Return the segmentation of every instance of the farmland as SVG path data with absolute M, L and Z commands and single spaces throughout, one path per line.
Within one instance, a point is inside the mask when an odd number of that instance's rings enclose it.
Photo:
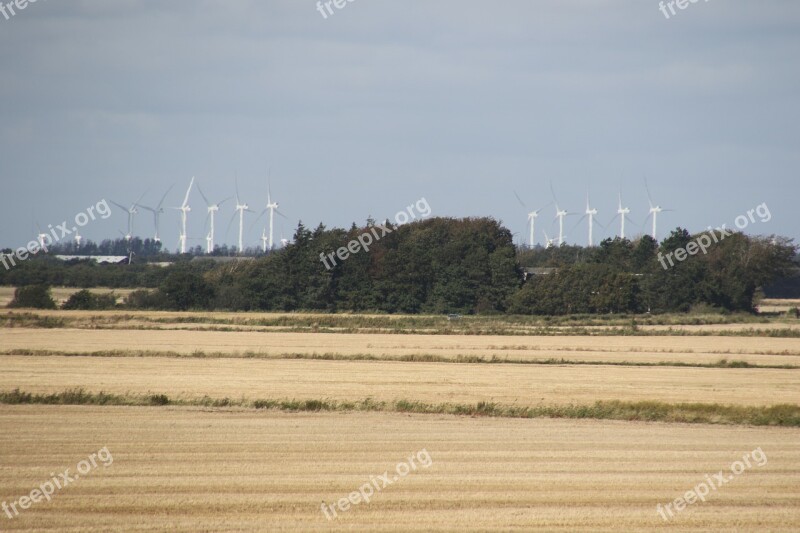
M 727 529 L 789 531 L 800 526 L 800 341 L 794 320 L 783 317 L 673 315 L 632 319 L 614 316 L 548 322 L 532 317 L 466 317 L 453 323 L 440 317 L 371 315 L 88 312 L 16 310 L 2 312 L 0 393 L 0 501 L 15 502 L 45 480 L 105 446 L 115 460 L 11 520 L 1 515 L 3 530 L 319 530 L 468 530 Z M 431 455 L 431 467 L 417 470 L 331 520 L 320 509 L 321 502 L 332 504 L 423 448 Z M 745 472 L 667 521 L 655 511 L 759 447 L 769 461 Z

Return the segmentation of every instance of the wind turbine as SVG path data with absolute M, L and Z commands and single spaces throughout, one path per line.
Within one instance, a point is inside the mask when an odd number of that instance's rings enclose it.
M 575 226 L 576 227 L 585 219 L 588 217 L 588 247 L 594 247 L 593 232 L 593 227 L 595 222 L 595 218 L 599 211 L 595 208 L 592 208 L 590 204 L 589 195 L 587 190 L 586 203 L 586 208 L 584 216 L 581 218 Z M 598 221 L 597 224 L 603 227 Z
M 240 254 L 242 254 L 244 250 L 243 241 L 243 219 L 245 211 L 249 212 L 253 212 L 246 203 L 241 202 L 239 193 L 238 188 L 238 179 L 235 183 L 236 189 L 236 205 L 234 214 L 234 218 L 237 211 L 239 215 L 238 249 Z M 230 221 L 233 222 L 233 216 Z M 230 222 L 228 226 L 230 227 Z
M 560 210 L 553 188 L 551 181 L 551 192 L 553 196 L 554 201 L 556 210 L 556 215 L 554 219 L 554 222 L 557 218 L 559 222 L 559 230 L 558 245 L 560 246 L 564 244 L 563 223 L 565 217 L 574 214 L 561 209 Z
M 268 241 L 269 239 L 266 234 L 266 228 L 262 228 L 262 234 L 260 238 L 260 239 L 262 246 L 262 252 L 266 254 Z
M 230 199 L 230 196 L 215 204 L 210 203 L 209 201 L 198 184 L 198 190 L 206 204 L 207 208 L 207 221 L 210 221 L 210 227 L 209 232 L 206 237 L 207 249 L 207 254 L 212 254 L 214 250 L 215 228 L 215 215 L 219 210 L 223 203 Z
M 268 177 L 268 196 L 267 203 L 264 210 L 259 215 L 253 225 L 269 210 L 269 226 L 268 247 L 269 251 L 273 249 L 274 223 L 274 214 L 276 213 L 285 218 L 288 218 L 278 210 L 279 204 L 271 199 L 271 187 L 270 180 Z
M 555 239 L 550 239 L 547 233 L 543 229 L 543 233 L 545 238 L 545 249 L 548 249 L 552 247 L 554 243 Z
M 146 193 L 144 193 L 138 200 L 129 207 L 126 207 L 112 200 L 112 204 L 113 204 L 120 208 L 128 213 L 127 232 L 125 235 L 125 240 L 129 241 L 133 238 L 134 224 L 134 218 L 137 213 L 138 215 L 138 208 L 142 199 Z
M 617 214 L 614 218 L 620 217 L 621 226 L 620 233 L 620 238 L 624 240 L 625 238 L 625 222 L 627 218 L 630 222 L 630 219 L 627 215 L 631 212 L 629 208 L 623 206 L 620 192 L 619 196 L 619 200 Z
M 657 218 L 659 213 L 665 212 L 672 211 L 671 209 L 664 209 L 658 205 L 654 205 L 650 193 L 648 184 L 645 178 L 645 184 L 647 192 L 649 205 L 649 213 L 648 218 L 652 215 L 652 238 L 657 241 Z
M 79 234 L 78 230 L 76 228 L 74 239 L 78 249 L 79 248 L 80 248 L 83 237 Z
M 42 232 L 41 228 L 37 222 L 37 227 L 39 231 L 37 235 L 37 240 L 39 244 L 40 249 L 47 253 L 47 247 L 44 242 L 45 237 L 50 241 L 51 241 L 50 235 Z
M 163 203 L 164 203 L 166 197 L 174 186 L 173 183 L 168 189 L 162 197 L 158 205 L 154 208 L 142 205 L 141 207 L 153 213 L 154 217 L 154 222 L 155 232 L 154 241 L 159 244 L 161 241 L 159 234 L 160 222 L 160 215 L 164 213 Z
M 527 219 L 529 223 L 529 247 L 533 249 L 535 242 L 535 224 L 540 212 L 545 208 L 544 207 L 527 213 Z M 525 210 L 528 209 L 526 205 L 515 191 L 513 191 L 518 201 Z
M 192 177 L 184 198 L 183 202 L 180 207 L 175 207 L 171 208 L 181 212 L 181 230 L 179 236 L 180 253 L 185 255 L 186 251 L 187 235 L 186 229 L 187 219 L 187 214 L 192 210 L 188 204 L 189 196 L 196 177 Z

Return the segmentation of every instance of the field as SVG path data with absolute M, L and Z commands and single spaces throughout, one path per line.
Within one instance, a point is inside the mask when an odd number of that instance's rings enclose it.
M 52 477 L 105 447 L 113 459 L 11 519 L 0 513 L 0 531 L 66 530 L 253 531 L 329 530 L 438 531 L 751 530 L 788 531 L 800 529 L 800 343 L 796 319 L 745 316 L 591 317 L 579 319 L 468 317 L 452 322 L 440 317 L 283 314 L 77 312 L 16 310 L 0 312 L 0 358 L 0 502 L 17 502 Z M 350 494 L 423 451 L 431 459 L 357 504 Z M 657 511 L 723 470 L 730 481 L 666 519 Z M 730 466 L 758 448 L 766 460 L 732 475 Z M 336 507 L 340 499 L 351 497 L 346 510 Z

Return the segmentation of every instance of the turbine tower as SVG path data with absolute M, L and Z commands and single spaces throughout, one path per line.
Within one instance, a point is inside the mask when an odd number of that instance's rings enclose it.
M 558 245 L 560 246 L 564 244 L 563 223 L 564 219 L 569 213 L 566 211 L 559 208 L 556 203 L 556 217 L 559 223 L 559 228 Z
M 229 197 L 215 204 L 210 203 L 200 187 L 198 182 L 198 191 L 205 202 L 207 207 L 207 213 L 206 221 L 210 222 L 209 231 L 206 237 L 207 249 L 207 254 L 212 254 L 214 250 L 215 242 L 214 244 L 215 234 L 215 215 L 219 212 L 221 205 L 231 197 Z
M 164 213 L 163 203 L 164 203 L 166 197 L 174 186 L 173 183 L 168 189 L 162 197 L 159 203 L 155 208 L 142 205 L 141 207 L 153 213 L 154 219 L 154 225 L 155 229 L 154 242 L 159 243 L 161 242 L 160 235 L 159 236 L 160 228 L 160 215 Z
M 270 213 L 269 216 L 269 249 L 272 250 L 273 248 L 274 222 L 274 215 L 280 205 L 276 202 L 273 202 L 271 198 L 271 191 L 268 185 L 268 202 L 266 206 Z
M 237 211 L 239 215 L 238 249 L 240 254 L 244 253 L 243 238 L 243 219 L 245 211 L 249 212 L 253 212 L 246 203 L 241 202 L 239 193 L 238 188 L 238 179 L 236 182 L 236 204 L 234 217 Z
M 47 247 L 45 244 L 45 237 L 48 241 L 52 241 L 50 235 L 42 232 L 41 228 L 37 223 L 37 227 L 39 231 L 37 235 L 37 240 L 39 244 L 40 249 L 47 253 Z
M 262 228 L 262 235 L 260 238 L 262 245 L 262 252 L 266 254 L 267 248 L 267 244 L 269 239 L 266 234 L 266 228 Z
M 269 211 L 269 226 L 268 245 L 268 249 L 272 250 L 274 246 L 274 217 L 275 213 L 285 218 L 287 217 L 278 210 L 279 204 L 271 199 L 271 187 L 270 180 L 268 177 L 268 194 L 267 203 L 264 209 L 253 224 L 253 227 L 263 215 Z
M 560 208 L 558 204 L 556 196 L 551 181 L 550 185 L 553 198 L 555 205 L 556 211 L 556 215 L 554 220 L 558 219 L 559 223 L 559 230 L 558 245 L 560 246 L 564 244 L 563 222 L 565 217 L 574 214 Z
M 192 177 L 184 198 L 183 202 L 180 207 L 174 207 L 172 208 L 181 212 L 181 228 L 179 238 L 180 253 L 185 255 L 186 251 L 187 235 L 186 229 L 187 219 L 187 214 L 192 210 L 188 204 L 188 202 L 190 193 L 196 177 Z
M 535 242 L 535 223 L 540 213 L 544 208 L 544 207 L 533 211 L 527 212 L 527 219 L 529 223 L 529 247 L 533 249 Z M 522 207 L 527 211 L 528 207 L 522 200 L 518 194 L 514 190 L 514 194 Z
M 623 206 L 621 198 L 621 192 L 619 195 L 619 202 L 618 207 L 617 214 L 620 218 L 621 224 L 620 234 L 620 238 L 624 240 L 625 238 L 625 222 L 627 215 L 631 212 L 629 208 Z
M 649 188 L 646 178 L 645 180 L 645 184 L 647 192 L 649 205 L 649 215 L 647 216 L 652 216 L 652 238 L 657 241 L 657 218 L 659 213 L 673 211 L 669 209 L 664 209 L 660 206 L 653 203 L 652 198 L 650 194 Z
M 83 237 L 79 234 L 78 230 L 76 228 L 74 239 L 78 249 L 79 248 L 80 248 Z
M 593 227 L 595 222 L 595 218 L 598 213 L 598 209 L 592 208 L 590 204 L 589 194 L 587 191 L 586 204 L 586 208 L 584 216 L 580 219 L 576 225 L 576 228 L 584 219 L 588 218 L 588 246 L 590 247 L 594 246 L 593 233 Z M 598 225 L 603 226 L 598 221 Z
M 534 245 L 535 226 L 535 222 L 540 210 L 539 210 L 528 213 L 528 219 L 530 224 L 529 233 L 529 245 L 532 249 Z

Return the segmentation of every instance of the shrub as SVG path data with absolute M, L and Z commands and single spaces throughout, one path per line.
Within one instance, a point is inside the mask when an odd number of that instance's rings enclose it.
M 69 310 L 98 310 L 111 309 L 116 306 L 116 297 L 112 294 L 96 294 L 84 289 L 71 295 L 67 301 L 63 304 L 62 309 Z
M 124 307 L 132 309 L 162 309 L 166 307 L 165 301 L 163 296 L 158 289 L 152 290 L 140 289 L 129 293 L 124 299 L 123 303 Z
M 17 308 L 56 309 L 56 304 L 51 295 L 49 286 L 41 284 L 39 285 L 27 285 L 16 289 L 14 298 L 8 307 Z

